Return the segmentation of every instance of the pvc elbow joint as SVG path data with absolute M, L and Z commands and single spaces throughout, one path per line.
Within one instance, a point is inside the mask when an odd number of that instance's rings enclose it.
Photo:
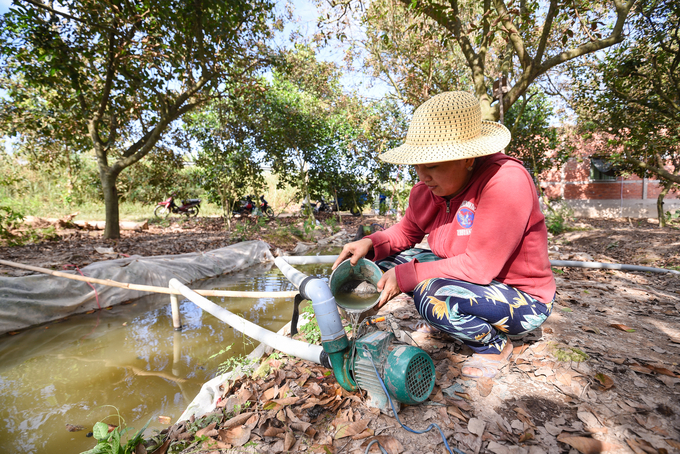
M 319 328 L 321 332 L 321 338 L 322 342 L 337 341 L 343 338 L 347 339 L 340 317 L 339 311 L 334 298 L 327 283 L 320 279 L 313 277 L 307 277 L 300 283 L 299 290 L 301 295 L 306 299 L 312 301 L 312 305 Z

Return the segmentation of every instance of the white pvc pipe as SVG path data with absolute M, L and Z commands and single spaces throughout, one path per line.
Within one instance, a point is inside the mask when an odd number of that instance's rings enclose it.
M 171 307 L 173 323 L 173 327 L 176 331 L 181 330 L 182 326 L 181 321 L 181 313 L 180 315 L 178 296 L 175 294 L 171 294 L 170 297 L 171 303 Z
M 295 265 L 320 264 L 334 263 L 339 256 L 337 255 L 324 255 L 320 256 L 281 256 L 280 259 L 285 260 L 288 264 Z
M 568 261 L 558 260 L 551 260 L 550 262 L 552 266 L 561 267 L 577 267 L 599 269 L 610 269 L 628 271 L 655 272 L 659 273 L 680 274 L 680 272 L 675 270 L 650 267 L 635 265 L 610 263 L 596 262 Z
M 300 272 L 291 266 L 286 259 L 291 258 L 289 257 L 280 256 L 275 258 L 275 264 L 292 284 L 298 289 L 301 283 L 308 276 Z
M 306 288 L 300 290 L 300 285 L 308 276 L 292 267 L 289 263 L 291 256 L 280 256 L 275 259 L 275 264 L 282 272 L 301 292 L 306 297 L 311 299 L 312 305 L 321 334 L 321 341 L 332 341 L 346 336 L 341 320 L 336 302 L 327 283 L 317 278 L 307 281 Z M 317 257 L 334 262 L 337 256 L 317 256 Z M 331 262 L 318 262 L 321 263 L 333 263 Z
M 187 298 L 202 309 L 246 335 L 264 344 L 272 347 L 286 354 L 316 363 L 321 364 L 320 356 L 324 349 L 319 345 L 314 345 L 292 339 L 272 332 L 240 317 L 217 305 L 193 291 L 174 278 L 169 281 L 169 286 L 179 291 Z

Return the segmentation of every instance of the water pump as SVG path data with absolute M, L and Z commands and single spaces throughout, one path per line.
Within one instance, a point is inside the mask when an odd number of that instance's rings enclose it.
M 358 387 L 367 391 L 370 405 L 385 410 L 389 410 L 389 403 L 379 379 L 378 374 L 391 397 L 400 403 L 411 405 L 421 403 L 427 399 L 432 392 L 435 382 L 435 370 L 433 362 L 429 355 L 421 349 L 410 345 L 395 345 L 395 335 L 389 332 L 377 330 L 358 339 L 354 345 L 355 355 L 349 365 L 351 373 Z
M 424 402 L 433 391 L 435 380 L 435 370 L 433 361 L 427 353 L 418 347 L 397 343 L 394 333 L 377 330 L 366 334 L 350 342 L 342 325 L 337 303 L 331 289 L 340 288 L 345 280 L 362 278 L 376 284 L 382 273 L 377 266 L 368 260 L 361 259 L 354 268 L 349 265 L 349 261 L 343 262 L 332 275 L 330 285 L 317 278 L 308 277 L 302 281 L 298 287 L 302 298 L 311 300 L 317 322 L 320 328 L 322 345 L 325 355 L 321 359 L 322 364 L 332 369 L 339 384 L 347 391 L 366 390 L 369 398 L 368 405 L 390 412 L 389 398 L 382 389 L 381 380 L 390 397 L 399 403 L 412 405 Z M 363 307 L 357 307 L 356 301 L 352 303 L 351 310 L 361 312 L 375 305 L 379 298 L 374 301 L 367 301 Z M 345 271 L 336 274 L 341 268 Z M 347 267 L 353 268 L 347 272 Z

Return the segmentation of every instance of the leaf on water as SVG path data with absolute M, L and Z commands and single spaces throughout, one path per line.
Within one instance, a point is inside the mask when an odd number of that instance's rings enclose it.
M 623 324 L 610 324 L 610 326 L 623 331 L 631 333 L 635 332 L 635 329 L 629 327 Z
M 166 425 L 171 424 L 171 418 L 167 416 L 159 415 L 158 418 L 158 420 L 160 424 L 164 424 Z
M 600 383 L 604 388 L 606 391 L 614 386 L 614 382 L 610 377 L 603 373 L 599 373 L 595 375 L 595 377 Z
M 339 439 L 347 437 L 356 435 L 364 431 L 367 427 L 370 421 L 366 419 L 355 422 L 344 422 L 339 425 L 334 438 Z
M 594 454 L 617 449 L 621 449 L 621 446 L 614 444 L 586 437 L 572 436 L 566 433 L 562 433 L 557 438 L 558 441 L 565 443 L 576 449 L 583 454 Z
M 84 427 L 79 425 L 66 424 L 66 427 L 67 431 L 71 432 L 75 432 L 84 430 Z

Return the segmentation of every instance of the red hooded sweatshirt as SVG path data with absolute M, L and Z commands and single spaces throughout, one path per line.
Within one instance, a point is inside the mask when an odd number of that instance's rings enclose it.
M 367 257 L 376 261 L 413 247 L 429 233 L 428 242 L 433 253 L 443 260 L 421 263 L 414 261 L 396 266 L 395 270 L 399 288 L 404 292 L 412 292 L 418 283 L 429 278 L 445 277 L 486 285 L 494 280 L 516 288 L 544 303 L 550 302 L 554 298 L 556 287 L 548 257 L 547 231 L 532 178 L 519 161 L 500 153 L 477 158 L 471 179 L 459 194 L 450 200 L 434 195 L 424 183 L 418 183 L 412 188 L 405 218 L 391 228 L 368 236 L 373 243 L 373 257 Z

